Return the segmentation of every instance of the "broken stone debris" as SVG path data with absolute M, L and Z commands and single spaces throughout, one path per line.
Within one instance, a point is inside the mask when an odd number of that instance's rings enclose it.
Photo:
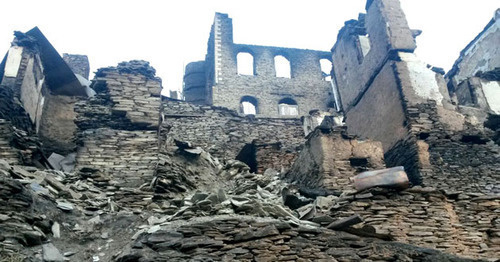
M 61 262 L 65 261 L 64 257 L 56 247 L 51 243 L 47 243 L 42 245 L 43 259 L 43 261 L 50 262 Z

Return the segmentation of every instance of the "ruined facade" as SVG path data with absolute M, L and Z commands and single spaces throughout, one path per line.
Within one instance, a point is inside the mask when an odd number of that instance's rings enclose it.
M 477 118 L 469 109 L 458 107 L 452 103 L 444 77 L 439 73 L 432 71 L 412 53 L 416 46 L 413 33 L 408 27 L 398 1 L 374 1 L 367 4 L 367 14 L 356 21 L 351 21 L 340 31 L 338 40 L 332 50 L 336 85 L 339 91 L 345 116 L 345 122 L 349 133 L 382 142 L 388 166 L 404 165 L 414 184 L 441 185 L 447 189 L 468 190 L 483 192 L 497 192 L 498 166 L 495 160 L 498 148 L 491 143 L 487 143 L 489 132 L 481 125 L 474 125 Z M 368 38 L 368 44 L 363 45 L 364 38 Z M 369 50 L 366 54 L 362 50 L 368 46 Z M 389 30 L 385 30 L 385 24 L 389 24 Z M 468 159 L 469 163 L 464 163 L 464 159 Z M 474 170 L 469 169 L 472 163 Z M 476 160 L 479 156 L 482 160 Z
M 24 34 L 16 31 L 16 38 L 4 59 L 2 63 L 2 77 L 1 81 L 3 96 L 2 118 L 13 124 L 13 128 L 17 128 L 27 135 L 37 135 L 43 143 L 41 150 L 45 151 L 49 155 L 53 152 L 68 154 L 76 149 L 74 138 L 76 131 L 76 126 L 73 120 L 75 116 L 73 108 L 76 101 L 91 94 L 86 82 L 77 78 L 39 29 L 36 27 Z M 17 155 L 17 161 L 13 159 L 9 162 L 23 163 L 22 156 L 26 150 L 36 150 L 24 148 L 20 145 L 16 146 L 13 137 L 9 139 L 11 146 L 8 150 Z
M 414 54 L 416 31 L 409 28 L 398 0 L 367 0 L 366 13 L 345 23 L 331 52 L 235 44 L 232 39 L 232 22 L 228 15 L 217 13 L 210 32 L 206 60 L 187 64 L 184 77 L 184 99 L 160 97 L 161 81 L 147 61 L 135 60 L 98 70 L 91 84 L 88 80 L 89 69 L 87 56 L 65 54 L 62 59 L 37 28 L 24 34 L 19 33 L 0 67 L 0 255 L 36 257 L 43 261 L 164 261 L 202 260 L 207 261 L 458 261 L 494 260 L 500 258 L 500 226 L 498 215 L 500 204 L 499 120 L 496 103 L 498 87 L 498 11 L 482 33 L 465 48 L 452 70 L 446 74 L 420 61 Z M 367 172 L 378 172 L 394 167 L 406 178 L 403 186 L 357 188 L 356 181 Z M 249 68 L 239 67 L 241 54 L 251 60 Z M 333 65 L 331 72 L 321 69 L 322 58 Z M 284 71 L 277 64 L 289 65 Z
M 187 65 L 184 78 L 184 95 L 186 101 L 200 104 L 222 106 L 246 114 L 254 114 L 267 117 L 280 117 L 308 115 L 311 110 L 326 110 L 334 105 L 331 83 L 325 80 L 325 75 L 330 73 L 330 68 L 322 72 L 320 61 L 325 60 L 328 64 L 331 55 L 327 52 L 288 48 L 237 44 L 233 43 L 233 32 L 232 19 L 226 14 L 216 13 L 211 30 L 205 61 L 194 62 Z M 243 102 L 249 102 L 255 109 L 251 112 L 244 112 Z

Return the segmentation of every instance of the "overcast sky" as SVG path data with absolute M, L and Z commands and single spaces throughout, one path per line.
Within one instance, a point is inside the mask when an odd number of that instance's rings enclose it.
M 204 59 L 208 37 L 215 12 L 228 13 L 233 20 L 234 39 L 235 43 L 278 46 L 329 51 L 335 42 L 338 31 L 346 20 L 356 19 L 359 12 L 364 12 L 365 0 L 314 0 L 306 1 L 284 0 L 255 0 L 251 1 L 229 0 L 138 1 L 118 0 L 90 0 L 84 1 L 62 0 L 14 0 L 2 2 L 0 10 L 0 52 L 7 52 L 15 30 L 24 32 L 37 25 L 55 48 L 61 53 L 87 54 L 90 60 L 92 73 L 99 67 L 115 66 L 118 62 L 135 59 L 148 60 L 157 70 L 157 75 L 163 79 L 163 87 L 171 89 L 181 89 L 183 68 L 189 62 Z M 500 0 L 401 0 L 405 12 L 411 28 L 423 30 L 423 34 L 417 38 L 417 54 L 427 63 L 449 70 L 461 51 L 484 27 L 492 18 L 495 10 L 500 7 Z

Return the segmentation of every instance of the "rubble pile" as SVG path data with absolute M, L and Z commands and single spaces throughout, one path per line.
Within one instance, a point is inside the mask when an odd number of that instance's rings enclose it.
M 94 186 L 92 182 L 73 173 L 68 173 L 52 170 L 40 170 L 34 167 L 18 166 L 11 166 L 6 162 L 0 159 L 0 230 L 3 234 L 0 238 L 0 258 L 25 259 L 29 261 L 89 261 L 96 257 L 111 261 L 112 250 L 123 246 L 121 236 L 130 239 L 143 221 L 141 209 L 137 209 L 134 205 L 126 206 L 113 200 L 113 192 Z M 137 192 L 128 192 L 132 195 L 141 195 Z
M 61 211 L 56 208 L 54 203 L 42 197 L 36 197 L 33 190 L 40 190 L 39 185 L 35 183 L 30 183 L 25 176 L 27 174 L 34 178 L 30 173 L 19 168 L 12 168 L 5 160 L 0 160 L 0 230 L 2 233 L 0 237 L 0 256 L 9 256 L 21 252 L 22 248 L 40 245 L 45 241 L 47 241 L 52 233 L 51 228 L 52 224 L 50 218 L 56 215 Z M 45 193 L 50 194 L 46 188 Z M 12 179 L 16 177 L 19 179 Z

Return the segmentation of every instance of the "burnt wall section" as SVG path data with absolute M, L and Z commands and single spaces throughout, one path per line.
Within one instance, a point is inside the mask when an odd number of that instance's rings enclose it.
M 363 137 L 367 137 L 382 142 L 385 152 L 391 148 L 407 134 L 406 121 L 406 117 L 401 99 L 401 95 L 393 69 L 392 63 L 387 63 L 375 77 L 370 87 L 355 107 L 352 107 L 348 112 L 345 122 L 349 132 Z
M 86 55 L 70 54 L 64 53 L 63 55 L 63 59 L 70 68 L 74 73 L 79 75 L 86 79 L 89 79 L 90 71 L 90 66 L 88 58 Z
M 395 241 L 439 250 L 448 253 L 478 259 L 486 259 L 498 256 L 498 243 L 500 235 L 500 226 L 496 220 L 496 211 L 500 205 L 500 200 L 498 196 L 484 195 L 475 193 L 469 194 L 458 191 L 448 196 L 433 188 L 425 188 L 418 187 L 400 192 L 386 192 L 379 190 L 373 190 L 363 198 L 357 198 L 356 195 L 338 199 L 331 212 L 333 217 L 346 217 L 357 214 L 363 217 L 364 221 L 359 227 L 372 227 L 378 234 L 386 234 L 393 237 Z
M 194 146 L 199 146 L 221 160 L 235 159 L 245 145 L 255 143 L 258 148 L 262 145 L 258 150 L 273 151 L 273 156 L 262 153 L 262 158 L 256 161 L 262 166 L 273 167 L 278 170 L 289 167 L 293 158 L 297 154 L 299 146 L 304 142 L 304 138 L 301 120 L 293 118 L 289 119 L 244 117 L 240 116 L 234 111 L 218 107 L 196 105 L 163 97 L 162 105 L 162 121 L 160 129 L 160 143 L 162 148 L 173 143 L 173 139 L 191 142 Z M 265 144 L 280 143 L 279 147 L 266 148 Z
M 347 112 L 359 102 L 360 98 L 370 86 L 374 78 L 385 65 L 387 61 L 393 59 L 392 54 L 397 51 L 413 52 L 416 47 L 415 41 L 406 21 L 405 17 L 398 0 L 375 0 L 368 6 L 366 15 L 361 14 L 358 20 L 351 20 L 346 22 L 344 27 L 340 30 L 336 43 L 332 49 L 334 78 L 342 100 L 342 107 Z
M 403 63 L 401 56 L 410 55 L 416 47 L 414 36 L 409 28 L 399 2 L 395 0 L 375 0 L 367 3 L 367 14 L 360 14 L 357 20 L 348 20 L 338 34 L 337 41 L 332 49 L 333 75 L 345 115 L 345 122 L 349 133 L 382 142 L 386 160 L 388 167 L 403 165 L 412 183 L 419 184 L 421 180 L 418 168 L 418 153 L 408 153 L 401 157 L 399 153 L 406 153 L 406 148 L 416 148 L 416 140 L 408 135 L 409 131 L 407 116 L 407 110 L 403 101 L 403 95 L 396 70 L 397 63 Z M 429 96 L 433 92 L 422 92 Z M 423 71 L 427 70 L 424 65 Z
M 99 69 L 92 87 L 96 91 L 96 95 L 85 101 L 78 101 L 75 109 L 77 116 L 76 122 L 78 127 L 78 152 L 76 158 L 76 170 L 84 177 L 88 178 L 98 186 L 114 190 L 114 198 L 119 202 L 126 202 L 141 208 L 147 199 L 151 200 L 150 192 L 139 189 L 143 184 L 151 182 L 156 164 L 158 160 L 158 138 L 157 134 L 160 102 L 161 80 L 154 76 L 155 71 L 148 62 L 135 60 L 121 63 L 116 67 Z
M 344 128 L 338 127 L 331 129 L 319 128 L 315 129 L 309 136 L 298 158 L 290 170 L 285 176 L 288 181 L 296 183 L 303 189 L 316 190 L 328 190 L 339 194 L 345 190 L 350 190 L 355 189 L 350 179 L 361 172 L 376 169 L 381 169 L 385 167 L 382 145 L 380 142 L 358 140 L 351 136 L 348 136 Z
M 225 107 L 242 113 L 240 103 L 243 97 L 251 97 L 258 101 L 257 115 L 265 117 L 284 117 L 279 111 L 279 102 L 285 98 L 293 99 L 298 106 L 298 115 L 307 115 L 312 109 L 326 110 L 333 100 L 331 83 L 324 80 L 320 64 L 321 59 L 330 59 L 329 52 L 277 47 L 237 44 L 233 43 L 233 33 L 232 20 L 225 14 L 216 13 L 208 45 L 207 55 L 205 61 L 205 67 L 208 104 Z M 289 77 L 276 77 L 280 74 L 276 70 L 275 57 L 284 57 L 290 65 L 284 65 L 289 72 Z M 253 73 L 248 74 L 237 71 L 245 61 L 238 61 L 238 55 L 243 53 L 251 56 L 251 60 L 245 68 Z M 191 80 L 188 76 L 189 71 L 186 66 L 186 77 Z M 196 92 L 196 96 L 201 96 L 203 92 Z

